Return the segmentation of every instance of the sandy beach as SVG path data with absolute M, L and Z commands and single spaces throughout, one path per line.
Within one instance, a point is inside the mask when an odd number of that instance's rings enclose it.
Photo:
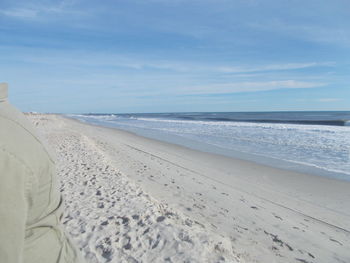
M 187 148 L 146 138 L 120 130 L 90 125 L 57 115 L 27 114 L 57 158 L 57 169 L 61 182 L 61 188 L 66 208 L 63 220 L 65 228 L 88 262 L 304 262 L 350 262 L 350 183 L 323 177 L 282 170 L 232 158 L 197 151 Z

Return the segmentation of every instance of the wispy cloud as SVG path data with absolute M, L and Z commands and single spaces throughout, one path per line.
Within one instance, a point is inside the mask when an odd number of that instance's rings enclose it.
M 213 64 L 203 63 L 199 63 L 195 61 L 180 61 L 176 59 L 169 59 L 165 60 L 151 59 L 146 58 L 132 54 L 121 54 L 115 53 L 111 54 L 100 52 L 89 52 L 89 53 L 77 51 L 67 51 L 61 52 L 49 50 L 40 50 L 40 56 L 35 54 L 36 50 L 25 48 L 24 49 L 18 48 L 22 52 L 27 50 L 26 54 L 34 54 L 22 56 L 18 59 L 24 62 L 29 63 L 48 65 L 60 65 L 82 67 L 109 67 L 122 68 L 139 71 L 151 70 L 158 71 L 165 71 L 183 73 L 214 73 L 231 74 L 252 73 L 282 71 L 287 71 L 310 68 L 323 67 L 333 67 L 337 64 L 334 62 L 314 62 L 292 63 L 289 62 L 277 64 L 253 65 L 239 65 L 212 63 Z M 8 48 L 3 47 L 4 51 Z M 0 50 L 2 48 L 0 44 Z
M 314 88 L 323 86 L 328 85 L 325 83 L 307 82 L 291 80 L 285 80 L 281 81 L 277 81 L 257 82 L 248 82 L 232 83 L 218 84 L 206 85 L 193 87 L 189 87 L 181 91 L 188 95 L 203 94 L 223 94 L 238 93 L 255 92 L 276 90 L 283 89 L 297 89 Z
M 245 73 L 252 72 L 273 71 L 291 70 L 302 69 L 316 67 L 333 66 L 336 64 L 333 62 L 309 62 L 305 63 L 292 63 L 278 64 L 274 64 L 264 65 L 256 67 L 252 66 L 253 67 L 217 67 L 217 70 L 226 73 Z
M 247 26 L 256 30 L 261 30 L 267 32 L 272 32 L 276 34 L 291 37 L 295 39 L 300 39 L 312 42 L 325 43 L 330 43 L 340 45 L 350 45 L 350 30 L 348 26 L 339 25 L 336 27 L 333 25 L 304 24 L 294 24 L 288 23 L 279 19 L 274 19 L 263 22 L 257 23 L 251 23 Z
M 51 15 L 74 14 L 80 13 L 80 12 L 71 8 L 74 4 L 74 1 L 63 0 L 57 4 L 53 5 L 43 5 L 30 3 L 18 6 L 12 6 L 14 7 L 0 9 L 0 15 L 18 19 L 27 20 L 40 20 L 44 18 L 52 18 Z
M 26 19 L 34 19 L 36 18 L 38 14 L 38 10 L 30 9 L 16 8 L 14 9 L 0 10 L 0 15 L 2 15 L 15 18 Z
M 268 91 L 276 90 L 291 89 L 303 89 L 316 88 L 321 87 L 327 85 L 327 83 L 305 82 L 301 81 L 289 80 L 282 81 L 277 81 L 255 82 L 242 82 L 218 84 L 204 85 L 180 86 L 164 88 L 163 89 L 159 88 L 152 90 L 146 87 L 136 91 L 125 89 L 119 89 L 120 95 L 129 96 L 150 96 L 154 97 L 161 96 L 200 96 L 223 95 L 233 94 L 240 93 L 248 93 Z
M 317 101 L 322 102 L 335 102 L 343 100 L 339 98 L 319 98 L 321 99 L 317 99 Z
M 131 65 L 139 69 L 145 68 L 164 69 L 172 70 L 181 72 L 202 71 L 222 73 L 229 73 L 233 74 L 238 73 L 251 73 L 255 72 L 276 71 L 281 71 L 303 69 L 307 68 L 320 67 L 328 67 L 336 65 L 334 62 L 319 62 L 297 63 L 271 64 L 258 66 L 248 66 L 216 65 L 215 66 L 209 65 L 203 65 L 194 63 L 178 62 L 161 62 L 144 62 L 129 64 L 127 66 Z

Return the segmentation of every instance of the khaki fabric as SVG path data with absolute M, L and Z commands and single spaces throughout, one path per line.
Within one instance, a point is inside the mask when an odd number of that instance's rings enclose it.
M 62 213 L 62 204 L 55 172 L 55 163 L 47 149 L 38 138 L 32 126 L 25 116 L 7 102 L 7 85 L 3 83 L 0 86 L 0 263 L 69 263 L 82 262 L 77 257 L 77 253 L 63 232 L 60 223 L 60 217 Z

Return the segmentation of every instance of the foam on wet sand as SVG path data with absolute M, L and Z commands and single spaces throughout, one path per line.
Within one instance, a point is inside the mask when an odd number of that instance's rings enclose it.
M 89 262 L 350 262 L 350 183 L 314 176 L 285 171 L 230 158 L 196 151 L 178 146 L 145 138 L 123 131 L 84 124 L 58 115 L 39 115 L 28 115 L 57 154 L 57 167 L 61 182 L 61 189 L 65 202 L 64 226 Z

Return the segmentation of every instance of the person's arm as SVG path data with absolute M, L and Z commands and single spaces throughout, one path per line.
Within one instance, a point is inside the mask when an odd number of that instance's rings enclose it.
M 30 176 L 31 171 L 15 156 L 5 150 L 0 148 L 0 263 L 22 263 L 23 259 L 23 254 L 25 233 L 25 229 L 27 214 L 27 206 L 26 196 L 28 175 Z

